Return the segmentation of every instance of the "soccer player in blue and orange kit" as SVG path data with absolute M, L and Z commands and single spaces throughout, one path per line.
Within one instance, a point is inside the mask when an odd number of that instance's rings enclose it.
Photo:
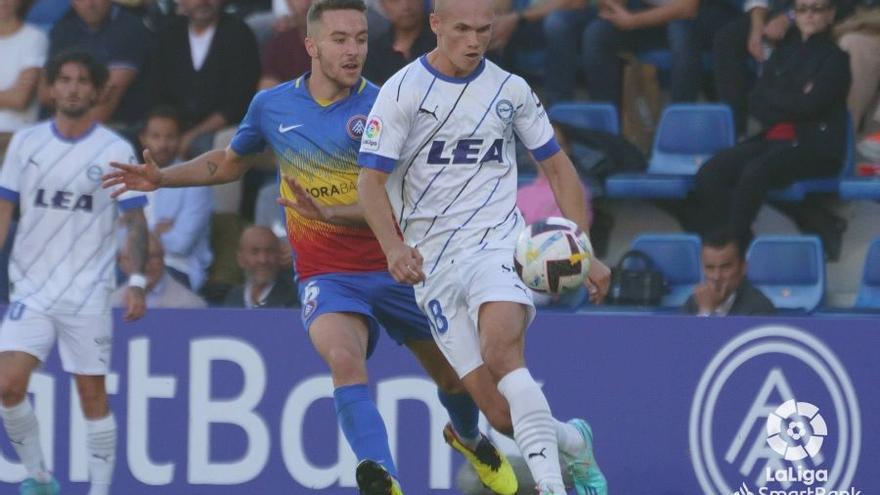
M 130 190 L 149 191 L 157 188 L 217 184 L 238 180 L 249 167 L 246 156 L 259 152 L 268 144 L 275 153 L 284 179 L 280 183 L 281 201 L 285 206 L 288 236 L 296 257 L 296 267 L 300 280 L 303 322 L 317 351 L 329 365 L 335 388 L 334 395 L 338 421 L 359 462 L 356 480 L 363 495 L 401 495 L 384 425 L 368 391 L 365 361 L 374 348 L 382 325 L 393 339 L 408 346 L 440 388 L 439 395 L 452 420 L 443 432 L 447 440 L 475 466 L 483 482 L 499 493 L 514 494 L 517 489 L 516 478 L 506 459 L 477 428 L 479 410 L 431 338 L 430 326 L 416 304 L 412 287 L 395 282 L 388 273 L 384 253 L 364 220 L 357 202 L 358 150 L 366 119 L 379 90 L 360 75 L 367 49 L 367 27 L 363 0 L 319 0 L 312 5 L 307 18 L 306 47 L 312 58 L 312 70 L 298 78 L 257 94 L 228 149 L 211 151 L 185 163 L 160 170 L 146 151 L 144 165 L 113 164 L 119 171 L 104 176 L 104 187 L 119 186 L 114 195 Z M 507 403 L 500 399 L 481 406 L 495 428 L 511 433 Z M 487 386 L 493 386 L 487 375 Z

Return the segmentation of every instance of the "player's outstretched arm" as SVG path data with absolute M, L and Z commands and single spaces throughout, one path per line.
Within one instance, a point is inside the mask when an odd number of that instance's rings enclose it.
M 543 171 L 547 177 L 556 200 L 564 216 L 573 221 L 585 232 L 589 232 L 589 226 L 587 216 L 587 208 L 583 186 L 579 177 L 566 153 L 560 151 L 540 162 Z M 609 288 L 611 273 L 609 268 L 599 260 L 594 258 L 590 265 L 587 281 L 591 302 L 599 303 L 606 297 Z
M 234 152 L 230 147 L 225 150 L 212 150 L 184 163 L 160 169 L 148 150 L 144 152 L 144 164 L 131 164 L 112 162 L 110 166 L 117 169 L 102 176 L 103 188 L 116 188 L 110 195 L 115 198 L 129 190 L 142 191 L 152 191 L 162 187 L 182 187 L 220 184 L 238 180 L 250 166 L 246 158 Z
M 359 202 L 347 205 L 321 205 L 292 177 L 284 175 L 283 179 L 294 196 L 294 199 L 279 197 L 277 199 L 278 204 L 295 211 L 302 217 L 339 225 L 346 225 L 364 227 L 366 223 L 362 207 Z
M 143 274 L 146 264 L 148 244 L 147 238 L 148 232 L 146 220 L 142 209 L 137 208 L 126 211 L 123 215 L 122 220 L 127 229 L 126 246 L 127 252 L 131 262 L 133 273 Z M 144 315 L 146 310 L 145 297 L 145 288 L 129 285 L 126 290 L 125 296 L 126 310 L 123 320 L 130 321 L 137 320 Z
M 0 248 L 2 248 L 7 239 L 12 217 L 16 204 L 10 201 L 4 199 L 0 199 Z
M 396 281 L 404 283 L 413 284 L 426 280 L 422 269 L 423 260 L 417 249 L 406 245 L 400 237 L 395 226 L 394 216 L 385 185 L 388 177 L 387 173 L 369 168 L 361 168 L 358 181 L 359 201 L 362 207 L 365 218 L 379 242 L 387 259 L 389 272 Z

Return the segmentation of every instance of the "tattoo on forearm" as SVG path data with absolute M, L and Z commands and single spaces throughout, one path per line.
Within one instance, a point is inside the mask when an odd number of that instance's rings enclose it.
M 219 167 L 218 164 L 213 161 L 209 160 L 206 165 L 210 176 L 214 176 L 216 172 Z
M 145 218 L 141 210 L 137 210 L 126 214 L 127 239 L 126 240 L 128 252 L 134 271 L 138 273 L 143 273 L 146 261 L 148 242 L 148 232 Z

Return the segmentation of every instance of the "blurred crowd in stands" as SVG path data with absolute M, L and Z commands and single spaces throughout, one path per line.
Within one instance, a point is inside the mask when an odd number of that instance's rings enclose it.
M 737 143 L 710 156 L 696 175 L 691 195 L 672 208 L 685 230 L 707 235 L 709 253 L 742 263 L 756 214 L 770 191 L 803 179 L 837 177 L 853 144 L 847 137 L 850 127 L 857 134 L 862 174 L 880 176 L 880 114 L 877 104 L 880 87 L 880 3 L 876 0 L 572 0 L 499 0 L 490 58 L 506 69 L 526 75 L 547 108 L 564 101 L 610 102 L 624 124 L 623 135 L 583 132 L 560 124 L 558 136 L 588 184 L 594 203 L 592 238 L 601 256 L 612 222 L 601 208 L 602 179 L 614 171 L 644 170 L 653 124 L 663 103 L 719 102 L 731 108 Z M 255 92 L 294 78 L 311 69 L 311 60 L 303 45 L 307 0 L 0 0 L 0 158 L 12 133 L 50 115 L 51 102 L 40 72 L 48 57 L 70 48 L 84 49 L 108 66 L 110 75 L 94 111 L 98 119 L 128 138 L 137 149 L 148 149 L 162 167 L 226 145 Z M 215 305 L 252 308 L 297 306 L 296 286 L 289 275 L 293 260 L 277 198 L 277 177 L 273 157 L 267 155 L 240 182 L 212 188 L 161 189 L 151 195 L 147 216 L 152 233 L 147 272 L 150 307 L 197 307 Z M 367 0 L 370 34 L 364 76 L 379 85 L 406 64 L 432 49 L 436 41 L 429 25 L 429 0 Z M 548 185 L 525 153 L 519 163 L 523 178 L 519 200 L 528 220 L 559 213 Z M 700 284 L 686 306 L 694 314 L 728 313 L 745 269 L 713 294 Z M 827 229 L 817 231 L 833 256 L 833 235 L 842 229 L 828 213 Z M 612 158 L 613 170 L 599 170 L 592 161 L 598 152 Z M 793 208 L 793 215 L 806 211 L 815 219 L 818 209 Z M 126 271 L 125 248 L 120 254 L 120 271 Z M 720 227 L 732 237 L 716 238 Z

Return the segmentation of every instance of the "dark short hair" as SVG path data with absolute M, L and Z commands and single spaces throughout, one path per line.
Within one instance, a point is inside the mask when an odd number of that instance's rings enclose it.
M 100 62 L 88 52 L 76 49 L 69 49 L 61 52 L 50 59 L 46 67 L 46 75 L 49 85 L 54 84 L 58 77 L 63 66 L 69 63 L 76 63 L 84 66 L 89 74 L 90 80 L 97 89 L 102 89 L 109 76 L 109 72 L 105 65 Z
M 731 230 L 726 229 L 717 229 L 707 233 L 702 236 L 702 243 L 703 247 L 710 247 L 716 249 L 721 249 L 730 245 L 734 245 L 736 249 L 737 254 L 741 260 L 745 260 L 745 247 L 742 239 Z
M 168 105 L 161 105 L 154 108 L 148 112 L 144 121 L 144 131 L 151 120 L 154 119 L 159 118 L 171 120 L 177 125 L 179 131 L 183 132 L 183 122 L 179 111 L 175 107 Z
M 355 10 L 364 13 L 367 9 L 366 5 L 363 0 L 315 0 L 309 8 L 307 15 L 307 23 L 313 23 L 320 20 L 324 12 L 328 11 L 343 10 Z
M 33 0 L 20 0 L 19 6 L 16 12 L 16 15 L 19 20 L 23 20 L 27 15 L 31 8 L 33 4 Z

